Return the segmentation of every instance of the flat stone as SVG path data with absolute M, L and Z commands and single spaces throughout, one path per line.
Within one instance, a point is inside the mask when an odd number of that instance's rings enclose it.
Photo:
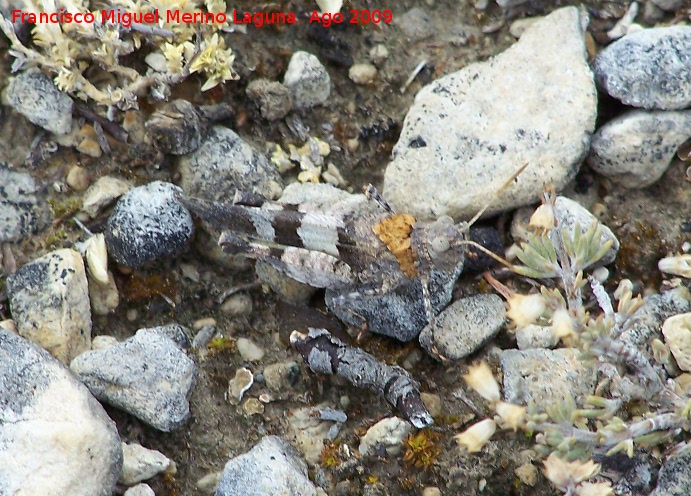
M 642 188 L 652 185 L 665 173 L 675 156 L 678 148 L 689 138 L 689 129 L 691 125 L 691 111 L 653 111 L 635 110 L 626 113 L 610 121 L 597 130 L 592 140 L 588 163 L 593 170 L 609 178 L 614 182 L 628 188 Z
M 683 109 L 691 106 L 691 26 L 675 26 L 644 29 L 627 35 L 608 46 L 598 54 L 593 65 L 597 82 L 604 92 L 628 105 L 650 109 L 669 110 Z
M 547 406 L 564 398 L 584 399 L 589 395 L 593 394 L 596 382 L 596 370 L 592 368 L 586 368 L 578 357 L 580 352 L 575 349 L 563 348 L 555 350 L 534 349 L 526 350 L 507 350 L 502 352 L 500 356 L 500 365 L 503 375 L 503 393 L 507 402 L 523 405 L 533 401 L 541 407 Z
M 396 27 L 411 41 L 420 41 L 430 37 L 438 31 L 438 27 L 424 9 L 415 7 L 398 16 L 395 20 Z
M 189 400 L 197 375 L 196 365 L 178 346 L 174 341 L 158 332 L 142 329 L 132 337 L 110 348 L 84 353 L 71 362 L 70 368 L 97 398 L 129 413 L 155 428 L 167 432 L 179 428 L 189 417 Z
M 592 75 L 587 62 L 582 18 L 576 7 L 558 9 L 529 27 L 518 42 L 503 53 L 485 62 L 473 64 L 437 80 L 420 90 L 405 119 L 399 140 L 393 150 L 393 160 L 386 169 L 384 180 L 384 196 L 396 210 L 406 212 L 422 220 L 448 215 L 457 219 L 472 217 L 522 165 L 530 165 L 493 203 L 485 215 L 536 202 L 546 181 L 559 189 L 564 187 L 574 176 L 588 150 L 589 139 L 595 127 L 597 97 Z
M 237 190 L 259 194 L 272 200 L 281 194 L 282 181 L 276 167 L 261 154 L 232 130 L 222 126 L 212 126 L 202 145 L 192 153 L 179 157 L 177 164 L 177 169 L 181 176 L 180 185 L 186 194 L 194 197 L 223 202 L 232 202 L 234 195 Z
M 123 460 L 122 473 L 118 482 L 127 486 L 131 486 L 143 481 L 150 479 L 158 474 L 167 470 L 171 464 L 171 460 L 157 450 L 152 450 L 144 447 L 137 443 L 122 443 Z
M 6 91 L 6 96 L 8 104 L 34 124 L 58 135 L 63 135 L 69 133 L 72 127 L 72 117 L 73 101 L 69 96 L 58 89 L 50 78 L 38 69 L 31 69 L 23 72 L 11 79 Z
M 299 51 L 293 54 L 290 60 L 285 74 L 283 83 L 291 92 L 295 109 L 305 109 L 326 103 L 330 95 L 331 87 L 331 81 L 328 73 L 317 57 L 307 52 Z
M 90 349 L 92 323 L 87 279 L 84 264 L 81 256 L 77 251 L 70 249 L 62 249 L 47 254 L 23 266 L 7 279 L 7 290 L 12 314 L 17 326 L 19 334 L 42 347 L 67 366 L 74 357 Z
M 307 466 L 293 447 L 281 438 L 276 436 L 267 436 L 248 452 L 232 459 L 225 466 L 215 496 L 264 496 L 271 495 L 294 496 L 317 496 L 316 489 L 307 476 Z
M 137 268 L 165 257 L 173 257 L 183 251 L 190 241 L 194 232 L 194 224 L 191 214 L 175 197 L 183 192 L 180 188 L 170 183 L 157 181 L 133 189 L 120 198 L 107 222 L 105 229 L 105 239 L 109 255 L 118 263 L 127 267 Z
M 109 176 L 101 177 L 87 189 L 82 198 L 82 211 L 86 212 L 90 217 L 94 218 L 99 214 L 101 210 L 132 189 L 132 185 L 121 179 Z
M 11 170 L 6 163 L 0 161 L 0 243 L 19 241 L 42 227 L 45 219 L 36 194 L 39 190 L 32 176 L 28 174 Z
M 454 302 L 437 316 L 433 324 L 425 327 L 419 337 L 421 345 L 433 356 L 451 360 L 458 360 L 469 356 L 489 341 L 503 326 L 505 319 L 505 309 L 503 300 L 499 296 L 487 293 L 461 299 Z
M 551 349 L 558 345 L 559 339 L 555 334 L 551 326 L 543 326 L 532 324 L 515 330 L 518 349 L 520 350 L 535 349 L 535 348 L 540 349 L 544 348 Z
M 110 496 L 120 475 L 123 457 L 118 433 L 115 425 L 108 417 L 102 407 L 66 368 L 45 351 L 24 338 L 0 328 L 0 495 L 31 495 Z
M 246 338 L 239 338 L 237 341 L 237 347 L 240 354 L 243 360 L 248 361 L 260 361 L 265 354 L 264 350 L 252 341 Z
M 402 443 L 408 436 L 412 430 L 412 426 L 409 422 L 397 417 L 389 417 L 378 422 L 368 429 L 364 436 L 362 436 L 358 450 L 361 455 L 365 456 L 380 445 L 384 447 L 387 453 L 391 456 L 395 456 L 400 454 Z

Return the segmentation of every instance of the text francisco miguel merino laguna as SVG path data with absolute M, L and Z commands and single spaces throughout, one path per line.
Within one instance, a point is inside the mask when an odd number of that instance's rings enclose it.
M 96 22 L 97 17 L 103 23 L 110 22 L 120 24 L 124 27 L 129 27 L 132 23 L 141 24 L 158 24 L 162 19 L 167 23 L 200 24 L 225 23 L 228 17 L 225 12 L 215 13 L 198 11 L 192 12 L 186 12 L 179 10 L 166 10 L 162 16 L 158 9 L 148 12 L 127 12 L 119 9 L 105 10 L 98 12 L 68 12 L 61 8 L 56 12 L 49 12 L 33 13 L 20 10 L 12 10 L 12 22 L 37 24 L 44 23 L 67 23 L 88 24 Z M 233 23 L 238 24 L 253 24 L 259 28 L 264 24 L 293 24 L 297 22 L 296 15 L 292 13 L 260 13 L 238 12 L 233 10 Z

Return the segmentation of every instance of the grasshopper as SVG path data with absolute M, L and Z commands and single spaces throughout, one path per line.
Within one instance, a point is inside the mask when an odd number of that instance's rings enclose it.
M 316 288 L 325 288 L 327 308 L 347 324 L 405 341 L 413 339 L 451 302 L 454 285 L 466 265 L 468 244 L 487 250 L 469 238 L 470 226 L 483 214 L 484 208 L 469 222 L 454 223 L 451 217 L 445 216 L 429 221 L 417 221 L 409 214 L 395 213 L 374 187 L 369 184 L 364 194 L 350 195 L 343 192 L 333 201 L 312 199 L 296 204 L 264 201 L 252 195 L 235 194 L 234 203 L 216 203 L 194 198 L 181 198 L 182 204 L 222 233 L 218 242 L 226 253 L 239 254 L 267 262 L 289 277 Z M 506 182 L 500 191 L 505 188 L 523 171 L 525 165 Z

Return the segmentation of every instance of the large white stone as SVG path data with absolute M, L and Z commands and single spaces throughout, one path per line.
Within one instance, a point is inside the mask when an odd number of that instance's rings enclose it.
M 406 117 L 401 135 L 393 151 L 393 161 L 387 166 L 384 182 L 384 195 L 396 210 L 408 212 L 419 218 L 434 218 L 445 214 L 457 218 L 470 217 L 495 194 L 502 184 L 524 164 L 530 164 L 512 186 L 493 202 L 488 214 L 537 201 L 544 182 L 552 183 L 558 189 L 564 186 L 575 174 L 588 149 L 589 141 L 595 125 L 597 99 L 593 76 L 587 63 L 582 19 L 577 8 L 567 7 L 556 11 L 531 26 L 513 47 L 486 62 L 474 64 L 433 82 L 420 91 Z

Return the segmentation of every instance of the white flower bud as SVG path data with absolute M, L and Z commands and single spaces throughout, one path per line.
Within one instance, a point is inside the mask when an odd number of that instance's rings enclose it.
M 494 433 L 496 430 L 496 423 L 490 419 L 485 419 L 475 424 L 454 437 L 460 446 L 466 448 L 468 452 L 473 453 L 481 450 Z
M 515 431 L 522 425 L 526 412 L 526 408 L 515 404 L 500 401 L 495 406 L 495 410 L 503 422 L 503 427 L 512 429 Z
M 468 385 L 470 387 L 486 400 L 492 403 L 500 400 L 500 393 L 498 384 L 495 379 L 489 366 L 485 361 L 478 364 L 469 366 L 468 374 L 463 375 L 463 378 Z
M 544 297 L 538 293 L 527 295 L 515 294 L 507 300 L 509 306 L 506 315 L 512 322 L 514 326 L 520 328 L 536 322 L 539 317 L 543 314 L 546 308 L 546 303 Z

